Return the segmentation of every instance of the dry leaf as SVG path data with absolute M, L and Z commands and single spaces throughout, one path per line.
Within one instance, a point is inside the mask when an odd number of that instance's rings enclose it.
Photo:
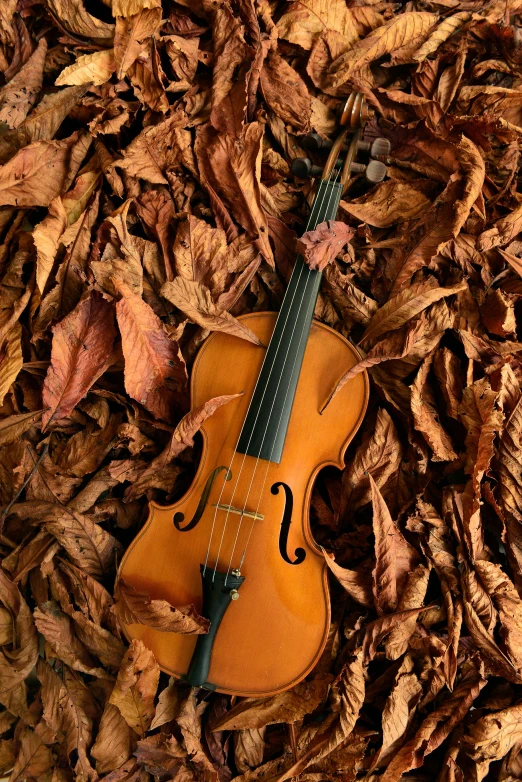
M 114 57 L 118 78 L 122 79 L 144 49 L 145 43 L 157 30 L 161 21 L 161 9 L 157 7 L 150 7 L 142 10 L 132 16 L 117 16 L 116 21 L 114 41 Z
M 305 232 L 296 242 L 297 249 L 301 252 L 306 263 L 314 270 L 323 271 L 328 264 L 332 262 L 341 249 L 347 244 L 354 234 L 354 230 L 344 223 L 337 221 L 328 221 L 320 224 L 313 230 Z
M 128 393 L 157 417 L 171 420 L 176 409 L 184 408 L 186 401 L 186 371 L 184 362 L 176 342 L 168 337 L 160 320 L 148 305 L 123 282 L 113 278 L 113 283 L 122 296 L 116 306 L 116 313 L 122 340 L 122 347 L 125 360 L 125 385 Z
M 366 194 L 362 197 L 348 201 L 342 200 L 340 205 L 342 209 L 360 220 L 376 227 L 385 228 L 418 217 L 430 208 L 431 202 L 428 196 L 429 190 L 423 179 L 412 182 L 395 181 L 390 179 L 375 186 L 370 193 Z
M 310 129 L 311 103 L 307 87 L 304 82 L 292 67 L 282 58 L 271 52 L 268 56 L 261 71 L 260 84 L 266 102 L 271 109 L 287 123 L 291 125 L 299 132 L 305 133 Z
M 42 38 L 34 52 L 22 68 L 0 91 L 0 121 L 5 123 L 11 128 L 18 128 L 23 121 L 34 104 L 42 87 L 44 64 L 47 51 L 47 44 L 46 39 Z
M 49 9 L 54 18 L 58 19 L 68 32 L 98 41 L 109 42 L 105 39 L 112 39 L 114 31 L 114 25 L 103 22 L 89 13 L 81 0 L 48 0 Z
M 394 53 L 397 57 L 397 51 L 406 46 L 418 48 L 418 44 L 423 42 L 431 28 L 437 20 L 437 15 L 424 12 L 406 12 L 396 16 L 389 21 L 372 32 L 361 41 L 357 43 L 331 65 L 329 70 L 330 74 L 329 83 L 334 88 L 347 81 L 355 70 L 359 70 L 386 54 Z
M 448 17 L 443 20 L 420 48 L 413 56 L 413 60 L 417 62 L 421 62 L 438 49 L 440 45 L 452 35 L 464 24 L 471 18 L 471 13 L 464 11 Z
M 133 640 L 122 662 L 115 685 L 108 702 L 117 707 L 128 726 L 140 736 L 144 736 L 149 727 L 154 715 L 154 699 L 157 689 L 160 671 L 151 651 L 139 640 Z
M 311 49 L 314 40 L 319 33 L 330 30 L 340 33 L 346 41 L 347 46 L 355 43 L 358 39 L 357 26 L 345 4 L 340 0 L 332 2 L 325 0 L 304 0 L 297 8 L 290 6 L 287 11 L 278 21 L 277 28 L 280 37 L 300 46 L 307 50 Z
M 174 632 L 192 635 L 208 632 L 209 623 L 207 619 L 198 615 L 193 605 L 180 608 L 173 607 L 165 600 L 153 599 L 147 594 L 136 589 L 120 578 L 116 587 L 114 613 L 122 623 L 127 624 L 137 623 L 146 625 L 162 632 Z
M 76 132 L 64 141 L 40 141 L 25 147 L 0 169 L 0 205 L 33 206 L 48 206 L 53 199 L 64 191 L 78 170 L 90 145 L 88 134 Z
M 327 677 L 318 677 L 309 681 L 305 681 L 282 693 L 269 698 L 260 699 L 246 698 L 227 712 L 216 722 L 212 722 L 212 730 L 233 730 L 256 729 L 275 723 L 293 723 L 304 718 L 304 714 L 309 714 L 317 708 L 326 696 L 331 679 Z
M 195 280 L 184 279 L 180 276 L 171 282 L 166 282 L 161 290 L 161 294 L 179 309 L 194 322 L 210 331 L 221 331 L 236 337 L 248 340 L 256 345 L 261 345 L 257 336 L 247 327 L 227 312 L 221 310 L 213 301 L 208 288 Z
M 116 67 L 113 49 L 111 49 L 97 51 L 91 54 L 82 55 L 77 58 L 76 62 L 62 71 L 54 83 L 58 86 L 92 84 L 97 87 L 109 80 Z
M 44 382 L 43 393 L 43 401 L 46 408 L 43 417 L 43 425 L 47 426 L 52 420 L 58 420 L 69 414 L 74 407 L 87 393 L 89 389 L 106 369 L 116 334 L 114 324 L 114 316 L 113 307 L 94 290 L 89 296 L 81 301 L 73 312 L 55 327 L 52 346 L 51 363 Z

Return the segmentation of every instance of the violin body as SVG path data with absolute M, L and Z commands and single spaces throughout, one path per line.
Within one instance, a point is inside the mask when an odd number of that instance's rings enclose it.
M 309 522 L 310 498 L 314 481 L 320 469 L 330 464 L 342 469 L 344 452 L 364 416 L 369 391 L 366 371 L 349 381 L 320 415 L 320 411 L 342 374 L 361 359 L 356 349 L 333 329 L 313 320 L 306 348 L 281 460 L 277 463 L 236 453 L 236 445 L 267 349 L 223 333 L 213 333 L 201 348 L 193 368 L 191 380 L 192 409 L 219 395 L 242 394 L 216 410 L 202 425 L 203 449 L 197 474 L 187 494 L 170 507 L 151 503 L 148 521 L 126 552 L 118 574 L 128 583 L 155 598 L 165 599 L 175 606 L 193 605 L 203 614 L 201 567 L 208 551 L 208 572 L 239 566 L 240 553 L 248 546 L 240 574 L 245 579 L 223 616 L 213 642 L 207 686 L 220 692 L 245 696 L 265 696 L 278 693 L 301 681 L 317 662 L 326 643 L 330 625 L 328 584 L 324 556 L 312 539 Z M 128 638 L 140 638 L 153 652 L 162 670 L 177 677 L 186 675 L 199 637 L 158 631 L 144 625 L 125 625 Z M 276 319 L 276 313 L 255 313 L 239 318 L 268 346 Z M 227 514 L 220 506 L 236 509 Z M 236 483 L 241 463 L 242 478 Z

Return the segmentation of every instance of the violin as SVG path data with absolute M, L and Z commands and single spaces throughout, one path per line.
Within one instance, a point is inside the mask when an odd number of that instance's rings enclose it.
M 210 621 L 209 633 L 196 636 L 162 632 L 141 624 L 124 625 L 128 638 L 140 638 L 153 652 L 162 670 L 194 686 L 240 696 L 268 696 L 285 690 L 301 681 L 318 661 L 326 643 L 330 624 L 330 603 L 325 558 L 310 533 L 309 512 L 312 489 L 319 470 L 330 464 L 342 469 L 344 452 L 363 420 L 370 386 L 365 371 L 348 382 L 323 411 L 326 400 L 342 375 L 362 358 L 356 348 L 336 331 L 313 318 L 322 273 L 309 268 L 298 255 L 279 313 L 257 312 L 239 317 L 266 348 L 217 331 L 207 338 L 200 349 L 191 374 L 191 407 L 196 407 L 217 396 L 241 394 L 209 416 L 202 427 L 203 447 L 200 463 L 191 487 L 182 499 L 167 507 L 151 502 L 148 521 L 127 550 L 117 576 L 139 590 L 178 606 L 191 604 Z M 364 141 L 361 132 L 371 112 L 362 93 L 351 94 L 340 118 L 341 133 L 333 143 L 313 135 L 307 139 L 308 148 L 330 150 L 324 170 L 305 158 L 292 162 L 295 176 L 309 175 L 318 179 L 307 231 L 334 217 L 353 173 L 364 173 L 370 182 L 382 180 L 386 172 L 383 162 L 373 159 L 366 165 L 355 161 L 359 151 L 375 156 L 389 153 L 388 140 Z

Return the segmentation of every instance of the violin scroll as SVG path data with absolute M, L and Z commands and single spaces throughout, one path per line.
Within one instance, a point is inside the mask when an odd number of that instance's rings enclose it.
M 308 158 L 297 158 L 292 163 L 292 173 L 299 178 L 320 178 L 324 180 L 336 179 L 343 187 L 343 194 L 346 190 L 352 174 L 364 174 L 370 184 L 382 182 L 386 175 L 386 167 L 383 161 L 378 159 L 389 155 L 391 147 L 390 142 L 385 137 L 379 137 L 371 141 L 362 140 L 361 135 L 365 124 L 374 114 L 373 109 L 368 106 L 364 94 L 353 92 L 347 99 L 340 118 L 340 124 L 343 129 L 338 137 L 333 141 L 322 137 L 316 133 L 310 134 L 302 139 L 302 146 L 311 151 L 329 150 L 329 154 L 324 169 L 316 165 Z M 367 165 L 356 161 L 358 151 L 369 155 L 370 159 Z

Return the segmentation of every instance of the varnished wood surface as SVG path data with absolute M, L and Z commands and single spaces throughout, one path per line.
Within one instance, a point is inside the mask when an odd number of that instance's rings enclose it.
M 133 586 L 180 607 L 192 603 L 201 611 L 200 563 L 204 563 L 215 509 L 210 506 L 218 501 L 263 514 L 265 519 L 255 521 L 241 573 L 245 578 L 238 600 L 231 603 L 220 626 L 214 646 L 209 679 L 221 692 L 250 696 L 272 695 L 300 681 L 317 662 L 326 641 L 330 621 L 325 559 L 311 537 L 308 518 L 311 489 L 318 470 L 329 464 L 342 468 L 344 452 L 360 423 L 367 405 L 368 380 L 365 372 L 351 379 L 322 414 L 318 412 L 341 375 L 360 359 L 355 347 L 330 328 L 313 321 L 280 465 L 233 453 L 266 349 L 228 335 L 215 333 L 203 344 L 192 371 L 191 396 L 193 408 L 218 395 L 243 392 L 242 396 L 218 409 L 202 427 L 204 445 L 200 464 L 192 486 L 182 500 L 168 507 L 151 504 L 149 519 L 127 551 L 119 572 Z M 197 637 L 160 632 L 135 623 L 124 628 L 130 638 L 140 638 L 153 651 L 163 671 L 178 677 L 187 671 Z M 279 553 L 279 536 L 285 501 L 284 491 L 272 495 L 270 487 L 281 480 L 293 491 L 294 505 L 287 550 L 292 560 L 297 547 L 305 548 L 306 558 L 299 566 L 286 563 Z M 232 479 L 224 483 L 224 470 L 215 481 L 205 512 L 195 528 L 187 532 L 179 532 L 173 525 L 174 512 L 183 512 L 186 524 L 193 516 L 208 477 L 217 466 L 231 464 Z M 276 313 L 256 313 L 240 317 L 267 346 L 275 323 Z M 227 570 L 241 517 L 230 514 L 224 531 L 218 563 L 220 570 Z M 217 511 L 208 565 L 214 568 L 227 513 Z M 232 566 L 237 566 L 253 522 L 245 517 L 239 530 Z

